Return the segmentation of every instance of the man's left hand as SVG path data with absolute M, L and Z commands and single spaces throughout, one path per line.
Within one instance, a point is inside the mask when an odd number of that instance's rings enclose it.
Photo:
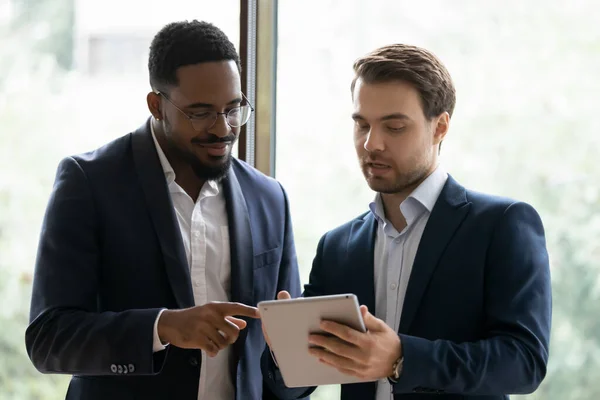
M 361 311 L 367 332 L 363 333 L 346 326 L 330 321 L 321 322 L 321 329 L 334 336 L 327 337 L 320 334 L 310 334 L 309 339 L 309 344 L 319 347 L 309 349 L 311 354 L 319 358 L 320 362 L 338 369 L 342 373 L 366 380 L 377 380 L 389 377 L 393 374 L 393 365 L 402 355 L 402 351 L 400 339 L 396 332 L 383 321 L 374 317 L 363 304 Z

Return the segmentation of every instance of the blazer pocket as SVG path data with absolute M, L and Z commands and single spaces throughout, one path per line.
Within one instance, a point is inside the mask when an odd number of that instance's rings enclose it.
M 259 269 L 273 264 L 278 263 L 281 257 L 281 250 L 280 246 L 275 248 L 271 249 L 254 256 L 254 269 Z

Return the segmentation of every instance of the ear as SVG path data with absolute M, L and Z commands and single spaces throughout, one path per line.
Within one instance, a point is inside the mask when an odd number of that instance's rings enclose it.
M 449 130 L 450 116 L 448 112 L 444 112 L 434 119 L 432 122 L 434 124 L 433 137 L 433 142 L 434 146 L 437 146 L 438 150 L 438 155 L 441 150 L 441 144 Z
M 434 145 L 437 145 L 443 141 L 445 137 L 449 130 L 450 117 L 448 112 L 444 112 L 434 119 L 434 130 L 433 132 L 434 136 L 433 141 Z
M 147 96 L 147 101 L 148 109 L 155 119 L 160 120 L 163 118 L 161 106 L 161 96 L 158 94 L 154 92 L 149 92 Z

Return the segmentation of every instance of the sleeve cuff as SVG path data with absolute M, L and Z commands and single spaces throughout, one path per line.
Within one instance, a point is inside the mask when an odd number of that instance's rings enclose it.
M 160 339 L 158 333 L 158 323 L 160 318 L 162 314 L 166 309 L 161 309 L 163 310 L 160 310 L 156 318 L 154 323 L 153 340 L 153 353 L 155 353 L 164 350 L 168 344 L 163 344 Z

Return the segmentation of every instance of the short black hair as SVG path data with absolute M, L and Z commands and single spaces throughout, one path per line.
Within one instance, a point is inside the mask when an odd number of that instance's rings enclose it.
M 177 69 L 184 66 L 216 61 L 235 61 L 240 71 L 241 69 L 240 59 L 235 47 L 222 30 L 207 22 L 195 20 L 175 22 L 166 25 L 156 34 L 151 43 L 148 63 L 150 83 L 153 89 L 178 84 L 176 73 Z

